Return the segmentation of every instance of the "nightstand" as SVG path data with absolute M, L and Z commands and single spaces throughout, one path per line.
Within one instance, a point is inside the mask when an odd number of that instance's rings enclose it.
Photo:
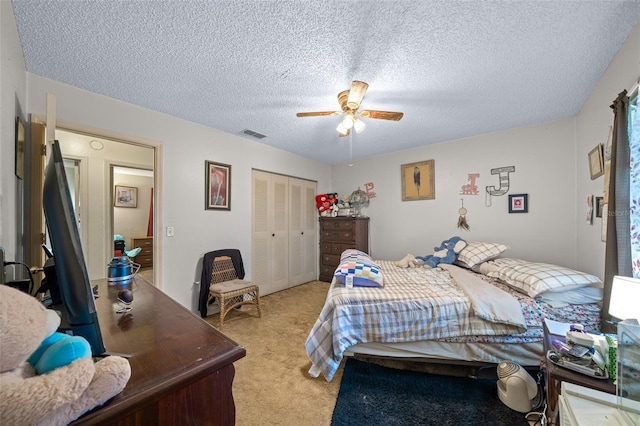
M 548 409 L 547 414 L 551 425 L 557 425 L 558 413 L 558 396 L 561 392 L 561 383 L 567 382 L 603 392 L 609 394 L 615 395 L 617 390 L 612 379 L 600 379 L 591 377 L 556 365 L 546 361 L 546 354 L 548 350 L 553 349 L 552 341 L 555 339 L 565 341 L 565 336 L 552 334 L 548 330 L 546 323 L 544 323 L 544 339 L 543 344 L 545 369 L 546 373 L 545 378 Z

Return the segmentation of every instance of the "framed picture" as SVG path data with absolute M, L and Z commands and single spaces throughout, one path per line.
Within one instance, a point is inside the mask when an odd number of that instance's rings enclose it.
M 123 186 L 115 185 L 114 207 L 122 207 L 137 208 L 137 187 Z
M 509 213 L 528 213 L 528 194 L 514 194 L 509 196 Z
M 602 197 L 595 197 L 595 214 L 596 218 L 602 218 L 602 215 L 604 203 L 604 198 Z
M 204 209 L 217 210 L 230 210 L 231 180 L 231 166 L 226 164 L 212 162 L 207 160 L 205 163 L 206 178 L 205 195 L 206 204 Z
M 15 134 L 15 174 L 19 179 L 23 179 L 24 175 L 24 165 L 25 143 L 26 136 L 25 129 L 24 125 L 20 119 L 20 117 L 16 117 Z
M 593 180 L 603 175 L 604 173 L 603 152 L 603 148 L 602 144 L 598 144 L 595 148 L 590 151 L 588 155 L 589 165 L 591 180 Z
M 402 201 L 430 200 L 435 198 L 435 169 L 434 160 L 427 160 L 427 161 L 405 164 L 401 166 L 402 194 Z

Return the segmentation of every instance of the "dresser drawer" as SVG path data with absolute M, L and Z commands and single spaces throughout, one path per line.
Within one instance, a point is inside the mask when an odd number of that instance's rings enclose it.
M 321 231 L 338 230 L 348 230 L 353 231 L 354 227 L 354 221 L 349 219 L 350 220 L 336 219 L 329 219 L 321 222 Z
M 151 247 L 141 247 L 142 250 L 140 251 L 139 256 L 148 256 L 152 257 L 153 255 L 153 248 Z
M 147 238 L 141 239 L 135 238 L 137 239 L 134 239 L 135 244 L 143 248 L 147 247 L 151 248 L 153 245 L 153 239 L 151 238 Z
M 153 266 L 153 256 L 142 256 L 139 254 L 132 260 L 136 263 L 140 264 L 142 268 L 149 267 Z
M 340 255 L 338 255 L 323 253 L 322 256 L 322 264 L 324 265 L 333 266 L 334 270 L 337 267 L 340 262 Z
M 333 243 L 331 249 L 331 253 L 335 255 L 338 255 L 338 260 L 339 262 L 339 258 L 345 250 L 355 248 L 355 244 L 351 242 L 349 243 Z
M 334 275 L 337 265 L 336 265 L 332 267 L 325 265 L 321 265 L 320 268 L 320 280 L 324 281 L 329 282 L 331 281 Z
M 330 240 L 351 241 L 354 239 L 354 234 L 352 230 L 323 230 L 321 233 L 321 238 L 324 240 Z

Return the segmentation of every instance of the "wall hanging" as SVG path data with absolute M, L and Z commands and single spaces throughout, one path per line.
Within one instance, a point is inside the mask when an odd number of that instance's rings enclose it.
M 509 189 L 510 182 L 509 177 L 509 173 L 515 172 L 515 166 L 508 166 L 492 169 L 491 170 L 492 175 L 499 174 L 499 183 L 500 185 L 498 189 L 494 186 L 486 186 L 486 205 L 491 207 L 491 196 L 501 196 L 507 193 Z
M 114 207 L 122 207 L 137 208 L 137 187 L 121 186 L 117 185 L 115 186 Z
M 478 173 L 471 173 L 473 174 L 468 174 L 468 178 L 469 184 L 463 185 L 461 188 L 460 195 L 478 195 L 479 193 L 478 188 L 476 184 L 476 179 L 481 175 Z
M 24 171 L 24 162 L 25 144 L 25 140 L 26 134 L 24 125 L 20 117 L 16 117 L 15 132 L 15 174 L 18 179 L 23 179 Z
M 428 160 L 426 161 L 401 165 L 402 193 L 402 201 L 410 201 L 435 199 L 435 169 L 434 160 Z
M 231 166 L 227 164 L 217 163 L 210 161 L 205 161 L 205 175 L 206 179 L 205 192 L 205 201 L 206 199 L 205 209 L 210 210 L 230 210 L 231 182 Z
M 461 199 L 461 207 L 458 211 L 459 215 L 458 222 L 458 228 L 460 228 L 468 231 L 470 228 L 466 220 L 466 216 L 467 210 L 464 206 L 464 201 L 465 200 Z
M 376 195 L 376 193 L 371 190 L 374 188 L 374 184 L 373 182 L 369 182 L 364 184 L 365 188 L 365 191 L 369 199 L 374 198 Z
M 514 194 L 509 196 L 509 213 L 528 213 L 528 194 Z
M 587 208 L 586 215 L 586 222 L 591 225 L 593 224 L 593 216 L 594 196 L 589 194 L 586 198 L 586 204 Z
M 588 155 L 590 175 L 592 181 L 604 174 L 603 149 L 603 144 L 598 144 L 595 148 L 590 151 Z

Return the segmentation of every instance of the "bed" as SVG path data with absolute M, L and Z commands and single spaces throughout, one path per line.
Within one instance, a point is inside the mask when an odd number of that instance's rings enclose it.
M 455 264 L 441 264 L 436 268 L 420 266 L 400 267 L 396 261 L 374 261 L 365 253 L 350 249 L 344 252 L 328 292 L 324 306 L 307 339 L 306 349 L 312 365 L 308 373 L 313 377 L 323 376 L 330 382 L 345 356 L 358 354 L 404 358 L 415 358 L 452 363 L 495 364 L 507 359 L 525 366 L 538 366 L 542 358 L 543 318 L 582 324 L 588 329 L 599 330 L 602 293 L 602 282 L 595 276 L 554 265 L 500 257 L 508 247 L 491 243 L 469 242 L 469 250 L 460 253 Z M 355 276 L 353 288 L 346 288 L 345 277 L 350 274 Z M 490 244 L 495 250 L 485 250 Z

